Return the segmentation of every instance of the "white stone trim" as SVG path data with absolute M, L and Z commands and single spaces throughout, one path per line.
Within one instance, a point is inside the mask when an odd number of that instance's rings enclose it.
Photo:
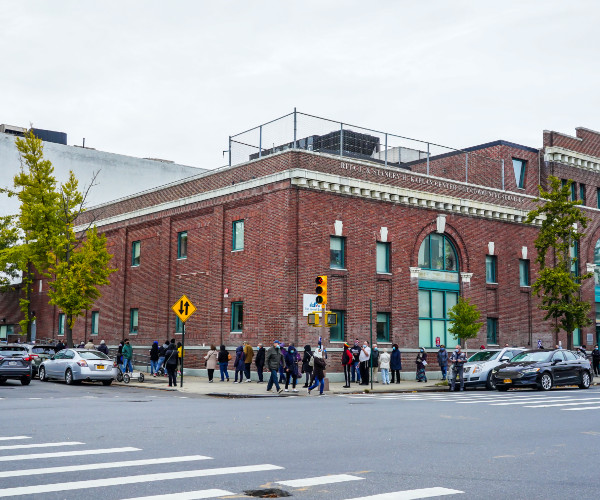
M 419 278 L 419 274 L 421 270 L 421 268 L 419 267 L 409 267 L 410 273 L 410 277 L 413 278 Z
M 594 263 L 586 263 L 586 267 L 587 273 L 591 273 L 595 272 L 596 266 Z
M 573 151 L 568 149 L 556 146 L 545 147 L 544 160 L 548 162 L 556 162 L 583 169 L 596 172 L 600 172 L 600 158 Z
M 461 277 L 462 283 L 470 283 L 473 273 L 462 272 L 460 273 Z

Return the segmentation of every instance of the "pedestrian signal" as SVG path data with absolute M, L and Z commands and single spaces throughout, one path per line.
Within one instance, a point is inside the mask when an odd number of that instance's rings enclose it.
M 316 300 L 317 303 L 323 306 L 327 304 L 327 276 L 318 276 L 315 281 L 317 285 L 315 291 L 317 295 Z
M 325 323 L 327 327 L 330 327 L 337 326 L 337 313 L 333 312 L 326 312 L 326 321 Z
M 309 313 L 308 314 L 308 325 L 311 326 L 316 327 L 320 326 L 320 317 L 319 313 L 313 312 Z

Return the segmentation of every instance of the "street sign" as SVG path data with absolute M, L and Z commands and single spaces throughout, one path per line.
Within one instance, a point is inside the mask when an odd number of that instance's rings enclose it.
M 172 309 L 182 322 L 185 323 L 189 318 L 196 310 L 195 306 L 191 302 L 184 294 L 172 307 Z

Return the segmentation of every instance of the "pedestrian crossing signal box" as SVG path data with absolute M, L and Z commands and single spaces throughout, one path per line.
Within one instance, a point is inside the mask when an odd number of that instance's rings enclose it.
M 308 314 L 308 326 L 318 327 L 322 326 L 321 321 L 321 313 L 313 312 Z M 325 314 L 325 326 L 330 327 L 337 326 L 337 313 L 327 311 Z

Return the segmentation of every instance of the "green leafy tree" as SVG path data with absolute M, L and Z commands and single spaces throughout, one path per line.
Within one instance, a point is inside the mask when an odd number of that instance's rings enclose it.
M 448 317 L 451 322 L 448 330 L 454 337 L 465 341 L 465 351 L 467 347 L 466 342 L 467 340 L 476 338 L 482 326 L 482 322 L 478 322 L 480 314 L 476 306 L 471 304 L 469 300 L 460 296 L 458 301 L 448 312 Z
M 26 260 L 22 260 L 23 256 L 20 251 L 18 243 L 20 239 L 20 232 L 16 222 L 16 216 L 2 216 L 0 219 L 0 292 L 9 289 L 16 281 L 20 275 L 20 271 L 26 263 Z
M 555 334 L 562 329 L 567 333 L 567 348 L 571 350 L 573 343 L 573 331 L 577 328 L 582 328 L 592 323 L 589 317 L 590 303 L 581 300 L 580 295 L 581 282 L 592 277 L 593 273 L 577 275 L 577 257 L 573 251 L 585 233 L 589 220 L 577 206 L 581 204 L 579 200 L 570 201 L 572 180 L 562 184 L 560 179 L 550 175 L 550 191 L 545 191 L 540 185 L 539 190 L 538 207 L 530 212 L 526 220 L 531 224 L 537 217 L 542 218 L 541 228 L 535 243 L 540 271 L 532 288 L 535 294 L 541 298 L 540 309 L 546 311 L 544 320 L 555 319 Z

